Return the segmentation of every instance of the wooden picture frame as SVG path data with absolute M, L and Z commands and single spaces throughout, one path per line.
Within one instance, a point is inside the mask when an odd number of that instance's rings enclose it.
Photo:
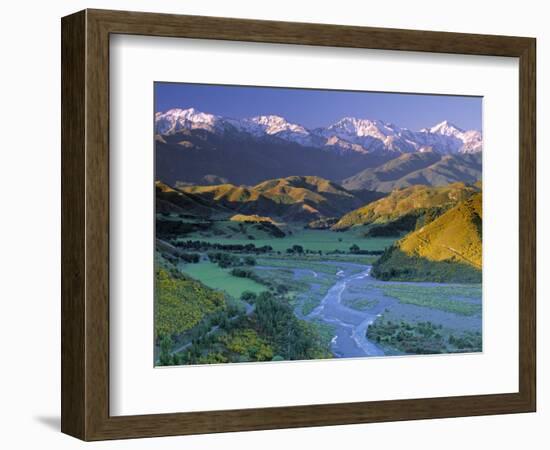
M 536 249 L 536 170 L 535 151 L 536 141 L 535 108 L 536 41 L 532 38 L 281 22 L 99 10 L 87 10 L 62 18 L 62 410 L 62 432 L 86 440 L 95 440 L 286 428 L 511 413 L 536 411 Z M 519 391 L 515 393 L 265 408 L 253 409 L 126 416 L 109 416 L 109 38 L 110 34 L 121 34 L 358 48 L 513 57 L 519 58 L 520 99 L 518 107 L 520 128 L 519 257 Z

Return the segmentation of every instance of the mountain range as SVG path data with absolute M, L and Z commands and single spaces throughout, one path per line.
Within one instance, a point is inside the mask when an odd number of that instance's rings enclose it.
M 299 124 L 292 123 L 278 115 L 264 115 L 241 119 L 234 119 L 198 111 L 194 108 L 184 109 L 175 108 L 164 112 L 157 112 L 155 116 L 155 133 L 160 136 L 176 134 L 183 130 L 201 129 L 220 134 L 240 132 L 257 138 L 272 137 L 310 147 L 316 147 L 339 153 L 357 152 L 358 153 L 385 152 L 408 153 L 432 150 L 447 154 L 460 153 L 476 153 L 482 151 L 482 136 L 479 130 L 464 130 L 446 120 L 431 127 L 415 131 L 379 120 L 363 119 L 352 117 L 345 117 L 326 127 L 309 129 Z
M 446 121 L 431 127 L 415 131 L 378 120 L 346 117 L 326 127 L 310 129 L 273 114 L 242 119 L 232 119 L 191 109 L 173 109 L 155 114 L 156 166 L 156 177 L 173 186 L 177 182 L 203 184 L 205 179 L 226 180 L 234 184 L 254 185 L 264 180 L 299 175 L 315 175 L 344 184 L 349 190 L 360 189 L 378 190 L 377 174 L 360 174 L 365 170 L 377 168 L 390 161 L 410 155 L 429 155 L 417 158 L 417 164 L 409 164 L 412 172 L 423 169 L 423 173 L 414 174 L 402 180 L 393 180 L 396 187 L 416 184 L 417 179 L 440 184 L 458 181 L 473 182 L 480 178 L 481 168 L 482 134 L 476 130 L 464 130 Z M 390 191 L 393 186 L 385 184 L 380 190 Z M 476 167 L 469 168 L 472 162 L 480 161 Z M 431 168 L 438 161 L 440 166 Z

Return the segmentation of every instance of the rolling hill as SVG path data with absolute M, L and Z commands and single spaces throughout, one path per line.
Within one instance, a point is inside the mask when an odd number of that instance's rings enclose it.
M 307 222 L 325 217 L 339 217 L 364 204 L 367 193 L 362 192 L 357 195 L 344 189 L 331 181 L 319 177 L 309 176 L 293 176 L 285 178 L 268 180 L 253 186 L 238 186 L 231 184 L 226 184 L 206 186 L 183 186 L 178 189 L 183 194 L 199 198 L 208 204 L 215 204 L 224 209 L 244 215 L 277 218 L 287 222 Z
M 427 225 L 407 235 L 388 250 L 373 266 L 373 276 L 385 280 L 391 279 L 395 280 L 461 282 L 481 282 L 482 256 L 482 193 L 476 193 L 449 210 Z
M 233 213 L 221 205 L 196 195 L 175 189 L 160 181 L 155 181 L 155 205 L 156 213 L 176 213 L 204 219 L 219 216 L 223 216 Z
M 442 261 L 446 260 L 463 262 L 481 270 L 482 262 L 482 194 L 478 193 L 445 213 L 429 224 L 405 237 L 398 245 L 401 250 L 410 255 L 416 255 L 434 261 Z
M 451 154 L 445 155 L 431 151 L 420 153 L 406 153 L 375 168 L 368 168 L 344 180 L 342 184 L 347 190 L 369 189 L 384 192 L 390 192 L 395 189 L 420 184 L 434 186 L 440 186 L 457 182 L 464 182 L 472 184 L 481 179 L 482 171 L 482 153 L 466 154 Z
M 390 195 L 350 212 L 342 217 L 331 229 L 336 230 L 344 230 L 355 226 L 393 224 L 398 232 L 413 230 L 422 219 L 421 224 L 425 224 L 459 202 L 468 198 L 479 190 L 475 188 L 461 183 L 455 183 L 446 186 L 436 187 L 417 185 L 401 189 L 394 190 Z

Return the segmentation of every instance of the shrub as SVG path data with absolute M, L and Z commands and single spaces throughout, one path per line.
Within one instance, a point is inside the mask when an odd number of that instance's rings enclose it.
M 244 291 L 241 295 L 241 300 L 246 301 L 244 302 L 252 303 L 256 300 L 257 296 L 257 294 L 253 292 L 249 291 Z
M 198 282 L 190 279 L 176 271 L 169 271 L 165 269 L 157 269 L 155 283 L 155 320 L 156 336 L 162 340 L 165 336 L 173 336 L 184 332 L 194 327 L 207 315 L 226 308 L 225 295 L 221 292 L 212 290 Z
M 245 256 L 243 260 L 244 264 L 249 266 L 253 266 L 256 265 L 256 260 L 254 257 L 250 256 Z

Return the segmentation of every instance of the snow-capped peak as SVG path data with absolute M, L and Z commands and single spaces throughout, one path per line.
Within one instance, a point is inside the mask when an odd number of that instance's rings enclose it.
M 360 119 L 353 117 L 344 117 L 344 118 L 335 123 L 327 128 L 328 132 L 333 132 L 342 137 L 345 135 L 350 136 L 359 136 L 357 137 L 370 136 L 384 139 L 387 135 L 393 135 L 394 131 L 389 124 L 386 124 L 380 120 Z
M 426 137 L 427 141 L 432 141 L 436 136 L 440 139 L 444 137 L 447 141 L 449 146 L 454 150 L 454 147 L 457 147 L 459 152 L 464 153 L 474 153 L 482 151 L 482 136 L 481 132 L 474 130 L 466 131 L 446 120 L 428 129 L 420 130 Z
M 271 135 L 279 133 L 283 131 L 291 131 L 297 133 L 306 134 L 310 134 L 303 126 L 296 124 L 290 123 L 284 118 L 280 116 L 276 115 L 263 115 L 261 116 L 254 117 L 248 120 L 258 125 L 266 133 Z
M 174 108 L 162 113 L 156 113 L 155 117 L 156 133 L 165 135 L 175 133 L 184 129 L 202 129 L 213 130 L 220 119 L 220 117 L 210 114 L 198 111 L 194 108 L 183 109 L 179 108 Z
M 257 137 L 272 136 L 288 141 L 297 143 L 301 145 L 310 146 L 314 146 L 313 137 L 310 131 L 301 125 L 289 122 L 283 117 L 276 115 L 263 115 L 245 119 L 243 119 L 234 124 L 237 128 L 250 134 Z
M 436 134 L 440 134 L 448 136 L 455 136 L 458 134 L 464 133 L 464 130 L 463 130 L 450 122 L 446 120 L 434 126 L 429 129 L 430 133 Z

